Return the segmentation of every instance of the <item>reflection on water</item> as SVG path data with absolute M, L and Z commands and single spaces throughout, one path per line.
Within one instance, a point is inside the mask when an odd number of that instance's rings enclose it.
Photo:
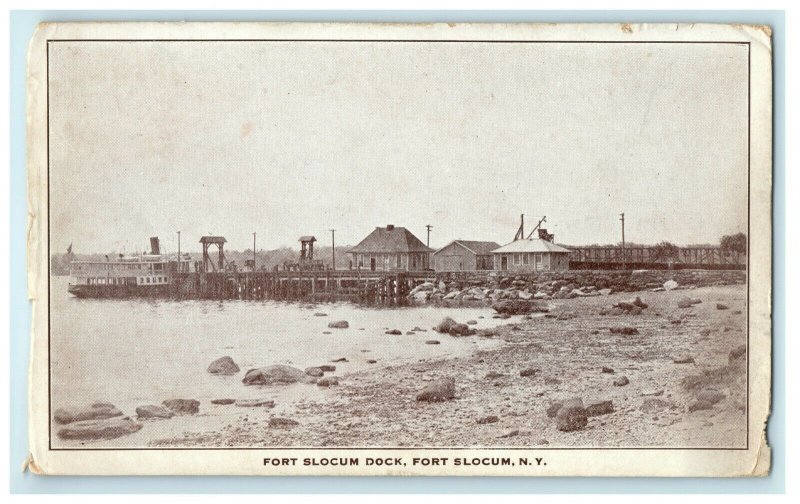
M 305 368 L 343 357 L 349 362 L 337 363 L 337 375 L 368 368 L 454 355 L 467 355 L 480 348 L 488 348 L 497 342 L 477 337 L 455 338 L 434 333 L 430 328 L 447 315 L 460 322 L 475 319 L 479 329 L 510 322 L 491 319 L 491 308 L 443 308 L 439 307 L 367 308 L 345 303 L 315 305 L 267 301 L 215 301 L 199 300 L 179 301 L 146 299 L 112 300 L 77 299 L 67 293 L 67 277 L 54 277 L 51 286 L 51 371 L 53 408 L 106 399 L 130 414 L 138 405 L 159 402 L 170 397 L 194 398 L 204 402 L 220 397 L 255 398 L 265 395 L 258 387 L 246 387 L 241 384 L 243 372 L 250 368 L 279 363 Z M 211 360 L 229 354 L 244 371 L 233 377 L 212 376 L 205 371 Z M 350 329 L 327 329 L 328 322 L 341 319 L 349 321 Z M 415 326 L 429 330 L 412 335 L 404 334 Z M 403 336 L 385 335 L 387 329 L 401 329 Z M 425 339 L 440 339 L 441 345 L 425 345 Z M 321 393 L 314 387 L 304 387 L 308 394 Z M 367 359 L 375 359 L 379 364 L 368 364 Z M 314 316 L 318 311 L 328 316 Z

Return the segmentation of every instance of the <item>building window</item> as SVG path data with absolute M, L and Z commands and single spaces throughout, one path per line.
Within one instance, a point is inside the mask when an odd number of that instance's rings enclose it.
M 529 253 L 525 253 L 523 257 L 523 263 L 527 265 L 528 264 L 530 263 L 530 255 Z
M 514 254 L 514 263 L 515 265 L 519 265 L 521 261 L 521 254 Z

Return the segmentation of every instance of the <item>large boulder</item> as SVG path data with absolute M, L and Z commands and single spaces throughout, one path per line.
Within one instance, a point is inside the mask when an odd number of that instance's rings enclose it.
M 413 288 L 409 293 L 409 297 L 413 296 L 419 292 L 433 291 L 435 288 L 434 284 L 430 282 L 425 282 Z
M 459 324 L 455 320 L 450 317 L 444 317 L 438 325 L 434 327 L 434 330 L 441 333 L 449 333 L 451 328 L 452 327 Z
M 548 311 L 548 308 L 542 303 L 533 299 L 527 300 L 519 299 L 495 302 L 491 307 L 497 312 L 501 314 L 518 315 L 540 312 L 544 313 Z
M 209 366 L 207 370 L 210 374 L 225 375 L 232 375 L 237 373 L 241 370 L 230 356 L 224 356 L 212 362 Z
M 302 370 L 286 365 L 279 364 L 248 370 L 242 381 L 245 385 L 258 385 L 289 384 L 300 382 L 314 381 L 314 378 L 309 376 Z
M 98 402 L 84 407 L 66 408 L 60 408 L 55 410 L 54 415 L 54 420 L 60 424 L 67 424 L 78 421 L 97 420 L 123 416 L 123 413 L 112 404 L 103 402 Z
M 428 300 L 431 295 L 431 291 L 419 291 L 409 296 L 409 298 L 415 301 L 420 302 L 424 302 Z
M 199 412 L 199 407 L 200 403 L 198 400 L 190 399 L 169 399 L 162 402 L 162 405 L 177 414 L 195 414 Z
M 333 321 L 328 323 L 328 328 L 343 329 L 349 328 L 349 323 L 345 320 L 340 320 L 336 321 Z
M 580 430 L 586 427 L 588 423 L 588 415 L 581 399 L 573 399 L 564 402 L 555 417 L 558 430 L 566 432 L 570 432 Z
M 453 399 L 455 396 L 455 379 L 451 377 L 444 377 L 436 380 L 430 383 L 419 392 L 416 397 L 416 401 L 435 402 L 440 402 Z
M 676 281 L 672 280 L 667 280 L 669 281 L 664 282 L 663 286 L 664 290 L 669 291 L 673 290 L 678 287 L 678 283 Z
M 172 418 L 175 414 L 173 411 L 165 407 L 157 405 L 147 405 L 143 406 L 140 406 L 136 408 L 137 419 L 144 419 L 161 418 L 165 419 Z
M 141 424 L 127 417 L 123 418 L 112 418 L 71 422 L 69 425 L 58 430 L 57 434 L 59 438 L 67 440 L 88 440 L 113 439 L 136 432 L 142 428 Z

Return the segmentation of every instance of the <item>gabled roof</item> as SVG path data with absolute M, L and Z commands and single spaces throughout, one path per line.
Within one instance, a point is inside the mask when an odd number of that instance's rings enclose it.
M 415 252 L 429 252 L 433 251 L 409 231 L 403 227 L 377 227 L 365 238 L 348 252 L 353 253 L 392 253 Z
M 491 252 L 495 254 L 502 253 L 514 253 L 533 252 L 542 253 L 546 252 L 557 253 L 569 253 L 570 250 L 555 244 L 546 240 L 538 239 L 524 239 L 513 241 Z
M 303 235 L 305 236 L 301 236 L 298 241 L 303 242 L 313 242 L 317 241 L 315 237 L 311 235 Z
M 490 253 L 501 246 L 498 243 L 490 241 L 459 240 L 454 240 L 447 245 L 434 252 L 434 255 L 449 247 L 451 244 L 458 244 L 462 246 L 477 255 L 486 255 Z
M 226 239 L 222 236 L 204 236 L 200 238 L 200 243 L 210 243 L 214 244 L 221 243 L 226 243 Z

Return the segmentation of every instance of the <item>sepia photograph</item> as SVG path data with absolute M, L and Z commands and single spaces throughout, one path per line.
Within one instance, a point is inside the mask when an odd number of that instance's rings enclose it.
M 770 449 L 763 440 L 770 395 L 771 163 L 770 28 L 720 25 L 513 25 L 67 24 L 40 26 L 29 58 L 31 226 L 29 269 L 35 313 L 31 392 L 31 457 L 44 473 L 166 472 L 267 474 L 447 474 L 572 475 L 765 475 Z M 246 457 L 246 465 L 202 467 L 190 460 L 197 449 L 210 456 Z M 558 457 L 618 456 L 615 462 L 599 466 Z

